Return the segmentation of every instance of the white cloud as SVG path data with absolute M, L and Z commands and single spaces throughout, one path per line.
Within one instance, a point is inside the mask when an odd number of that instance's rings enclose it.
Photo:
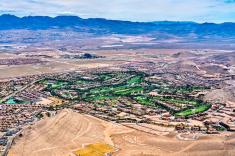
M 80 16 L 84 18 L 95 17 L 107 18 L 112 19 L 130 20 L 137 21 L 147 21 L 170 20 L 191 21 L 206 22 L 214 22 L 235 21 L 235 3 L 233 3 L 233 0 L 14 0 L 14 2 L 9 2 L 9 0 L 0 0 L 0 13 L 11 13 L 13 12 L 20 16 L 31 15 L 43 15 L 54 16 L 64 14 L 71 14 Z

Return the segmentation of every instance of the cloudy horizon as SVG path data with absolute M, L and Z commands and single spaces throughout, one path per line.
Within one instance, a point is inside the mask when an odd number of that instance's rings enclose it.
M 22 17 L 23 16 L 34 16 L 38 15 L 45 16 L 52 16 L 52 17 L 60 15 L 75 15 L 84 18 L 103 18 L 117 20 L 124 20 L 145 22 L 152 21 L 184 21 L 207 22 L 213 22 L 217 23 L 230 22 L 235 22 L 235 0 L 167 0 L 161 1 L 163 0 L 112 0 L 112 2 L 109 0 L 15 0 L 14 3 L 9 3 L 9 0 L 0 0 L 0 14 L 11 14 Z

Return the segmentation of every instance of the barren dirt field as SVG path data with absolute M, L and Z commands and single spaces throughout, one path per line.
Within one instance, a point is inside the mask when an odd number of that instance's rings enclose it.
M 36 51 L 28 52 L 23 52 L 19 54 L 13 53 L 0 53 L 0 61 L 4 59 L 11 59 L 16 60 L 20 58 L 27 59 L 27 58 L 34 59 L 38 59 L 44 63 L 30 64 L 22 64 L 16 65 L 12 64 L 8 65 L 0 65 L 0 72 L 5 74 L 0 74 L 0 79 L 4 79 L 37 74 L 53 73 L 70 71 L 83 70 L 98 68 L 109 68 L 118 66 L 134 61 L 164 61 L 166 58 L 168 62 L 169 61 L 167 56 L 176 53 L 180 51 L 184 51 L 184 49 L 154 49 L 148 50 L 150 49 L 128 50 L 103 50 L 87 51 L 83 51 L 93 54 L 106 57 L 105 58 L 93 59 L 64 59 L 59 57 L 65 54 L 71 55 L 75 55 L 78 53 L 64 53 L 57 51 L 53 50 L 49 51 L 43 51 L 43 49 L 33 49 Z
M 224 137 L 210 136 L 202 136 L 196 141 L 179 141 L 174 134 L 170 134 L 163 136 L 154 135 L 139 131 L 135 129 L 128 128 L 123 126 L 103 121 L 99 119 L 89 116 L 80 114 L 66 109 L 57 114 L 56 116 L 42 120 L 32 126 L 25 128 L 22 137 L 15 140 L 16 144 L 14 144 L 9 152 L 9 156 L 22 156 L 26 155 L 35 156 L 50 156 L 54 155 L 59 156 L 70 156 L 74 155 L 74 151 L 78 150 L 88 144 L 99 143 L 105 143 L 114 146 L 116 150 L 114 153 L 115 156 L 140 156 L 149 155 L 153 156 L 166 155 L 174 155 L 180 156 L 184 155 L 201 156 L 206 156 L 225 155 L 232 156 L 235 151 L 234 147 L 235 141 L 235 136 Z
M 63 156 L 73 155 L 74 151 L 81 148 L 85 145 L 99 142 L 108 144 L 113 145 L 112 140 L 111 142 L 110 134 L 116 134 L 124 132 L 128 132 L 131 130 L 122 126 L 116 125 L 102 121 L 93 117 L 79 114 L 70 110 L 64 110 L 58 114 L 54 117 L 42 120 L 34 125 L 26 128 L 23 133 L 23 137 L 16 140 L 16 145 L 13 146 L 9 153 L 9 156 L 21 156 L 25 155 L 36 156 L 50 156 L 54 155 Z
M 17 77 L 33 75 L 38 74 L 53 73 L 71 71 L 80 70 L 84 70 L 96 68 L 102 68 L 115 66 L 115 65 L 123 63 L 123 61 L 119 60 L 113 60 L 113 58 L 112 57 L 108 58 L 92 59 L 62 59 L 57 57 L 60 57 L 61 53 L 55 52 L 54 52 L 52 56 L 47 54 L 41 53 L 36 54 L 34 53 L 27 53 L 27 55 L 34 55 L 29 59 L 38 59 L 43 62 L 42 63 L 32 64 L 22 64 L 16 65 L 12 64 L 6 65 L 0 65 L 0 72 L 5 73 L 0 75 L 0 79 L 4 79 Z M 21 55 L 2 53 L 0 53 L 0 61 L 5 59 L 9 59 L 16 60 L 20 58 L 27 59 L 28 57 Z M 51 58 L 40 58 L 40 55 L 44 55 L 49 57 Z
M 0 79 L 6 79 L 10 77 L 15 77 L 46 73 L 53 73 L 71 71 L 80 70 L 84 70 L 98 68 L 110 68 L 130 63 L 141 62 L 154 62 L 157 64 L 162 62 L 175 64 L 177 62 L 183 70 L 188 71 L 194 71 L 205 76 L 211 76 L 212 73 L 220 72 L 220 70 L 225 68 L 223 65 L 219 71 L 217 71 L 217 67 L 215 67 L 215 64 L 211 64 L 209 67 L 205 66 L 200 67 L 201 64 L 195 63 L 194 59 L 200 56 L 201 59 L 205 59 L 205 56 L 209 56 L 214 55 L 215 51 L 211 50 L 205 52 L 203 51 L 204 56 L 196 51 L 192 51 L 183 49 L 148 49 L 142 48 L 144 49 L 132 50 L 134 49 L 104 50 L 91 50 L 83 51 L 84 53 L 88 53 L 104 57 L 105 58 L 91 59 L 65 59 L 61 56 L 68 55 L 72 56 L 80 54 L 80 52 L 76 53 L 62 52 L 54 50 L 56 49 L 49 50 L 51 51 L 40 49 L 35 49 L 31 52 L 19 52 L 19 54 L 15 53 L 0 53 L 0 61 L 6 59 L 10 59 L 14 60 L 21 59 L 37 59 L 43 62 L 28 64 L 22 64 L 14 65 L 14 63 L 7 65 L 0 65 L 0 72 L 5 74 L 0 74 Z M 221 54 L 221 51 L 216 51 L 216 53 Z M 231 72 L 233 71 L 231 68 Z
M 196 141 L 181 141 L 177 140 L 174 136 L 160 136 L 152 135 L 137 131 L 127 134 L 116 135 L 112 137 L 116 145 L 120 145 L 121 150 L 114 154 L 120 156 L 149 156 L 195 156 L 231 156 L 234 154 L 235 150 L 233 146 L 235 140 L 233 139 L 225 141 L 222 137 L 202 137 Z

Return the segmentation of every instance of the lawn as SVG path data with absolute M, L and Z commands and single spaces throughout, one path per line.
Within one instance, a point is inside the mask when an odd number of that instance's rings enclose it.
M 132 94 L 132 93 L 136 93 L 140 92 L 144 90 L 144 88 L 140 86 L 135 86 L 137 87 L 125 87 L 122 89 L 118 88 L 120 89 L 115 89 L 113 93 L 113 94 L 118 95 L 123 95 L 121 96 L 127 95 L 125 96 Z
M 148 97 L 144 96 L 138 96 L 134 97 L 134 99 L 135 100 L 140 104 L 149 106 L 154 104 L 153 100 Z
M 128 85 L 135 85 L 141 83 L 143 81 L 142 76 L 138 75 L 136 76 L 135 76 L 129 79 L 127 82 Z
M 112 91 L 113 89 L 113 87 L 99 87 L 91 89 L 88 91 L 88 92 L 92 94 L 105 94 Z
M 192 109 L 189 109 L 181 111 L 175 114 L 177 116 L 185 116 L 183 117 L 193 115 L 199 113 L 201 113 L 209 109 L 210 107 L 210 105 L 206 104 L 202 105 L 196 107 Z

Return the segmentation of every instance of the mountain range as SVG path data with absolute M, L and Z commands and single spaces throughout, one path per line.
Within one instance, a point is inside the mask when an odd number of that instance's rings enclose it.
M 59 29 L 71 29 L 75 31 L 88 32 L 98 34 L 149 34 L 153 34 L 164 33 L 179 36 L 192 35 L 196 35 L 200 37 L 211 36 L 228 37 L 235 38 L 235 23 L 220 23 L 222 24 L 209 23 L 182 22 L 163 21 L 157 22 L 137 22 L 114 20 L 110 20 L 99 18 L 95 18 L 83 19 L 79 17 L 75 16 L 60 16 L 54 17 L 42 16 L 38 16 L 16 17 L 18 16 L 4 14 L 0 16 L 0 30 L 28 29 L 30 30 Z

